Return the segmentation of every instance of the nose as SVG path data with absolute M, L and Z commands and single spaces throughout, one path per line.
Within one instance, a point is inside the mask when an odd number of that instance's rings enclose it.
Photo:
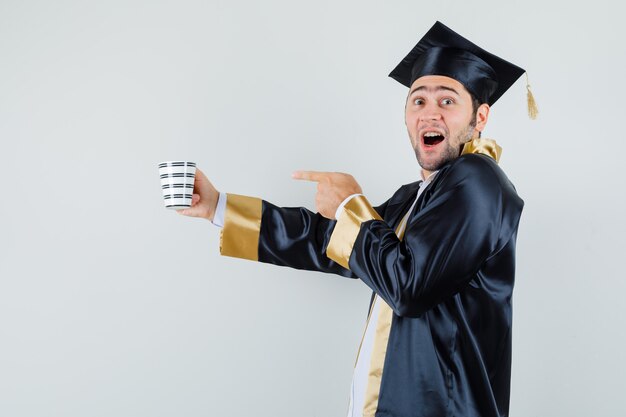
M 441 120 L 441 113 L 439 107 L 436 103 L 430 103 L 425 105 L 422 109 L 419 119 L 426 122 L 431 121 Z

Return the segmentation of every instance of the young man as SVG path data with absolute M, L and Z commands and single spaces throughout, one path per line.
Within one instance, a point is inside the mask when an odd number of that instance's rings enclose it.
M 360 279 L 374 291 L 367 327 L 356 364 L 348 416 L 378 417 L 449 416 L 508 416 L 511 356 L 511 300 L 514 278 L 516 233 L 523 203 L 497 163 L 500 151 L 495 142 L 479 139 L 488 119 L 490 106 L 517 80 L 524 70 L 489 53 L 437 22 L 390 75 L 409 88 L 404 120 L 420 167 L 422 180 L 401 187 L 381 207 L 371 207 L 354 178 L 347 174 L 303 171 L 295 173 L 294 178 L 318 182 L 317 214 L 302 208 L 280 208 L 257 198 L 218 193 L 201 171 L 197 173 L 193 208 L 180 211 L 187 216 L 204 217 L 222 226 L 221 254 L 302 269 L 316 270 Z

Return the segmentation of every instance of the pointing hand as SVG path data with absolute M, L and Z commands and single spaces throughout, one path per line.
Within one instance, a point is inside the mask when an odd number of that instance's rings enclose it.
M 362 189 L 352 176 L 348 174 L 336 172 L 302 171 L 297 171 L 292 174 L 292 178 L 300 180 L 312 181 L 317 182 L 316 207 L 317 211 L 323 216 L 330 219 L 334 219 L 337 209 L 346 198 L 353 194 L 362 194 Z

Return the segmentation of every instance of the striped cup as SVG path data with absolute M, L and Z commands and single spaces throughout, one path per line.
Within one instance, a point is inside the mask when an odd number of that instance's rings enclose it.
M 191 207 L 192 197 L 195 179 L 196 163 L 187 161 L 166 161 L 158 164 L 159 171 L 165 207 L 169 209 L 183 209 Z

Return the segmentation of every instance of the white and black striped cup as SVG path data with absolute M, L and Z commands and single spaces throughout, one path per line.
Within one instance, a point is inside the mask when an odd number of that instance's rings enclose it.
M 196 163 L 187 161 L 166 161 L 158 164 L 159 171 L 165 207 L 171 209 L 183 209 L 191 207 L 192 197 L 195 179 Z

